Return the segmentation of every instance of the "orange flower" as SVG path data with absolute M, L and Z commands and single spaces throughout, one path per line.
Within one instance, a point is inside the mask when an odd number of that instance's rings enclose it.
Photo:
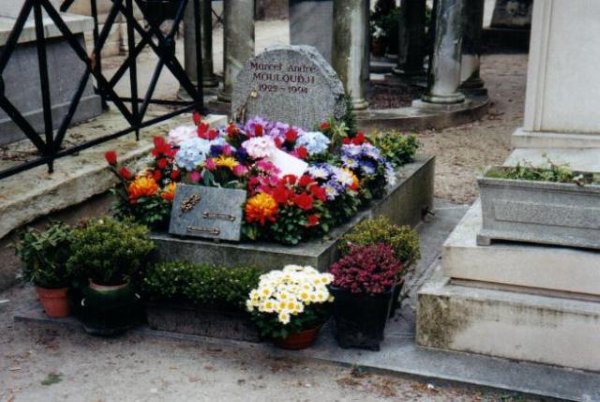
M 276 200 L 270 195 L 266 193 L 260 193 L 248 199 L 245 209 L 246 221 L 250 223 L 257 222 L 264 226 L 267 220 L 273 222 L 275 221 L 275 216 L 278 210 L 278 206 Z
M 172 202 L 175 196 L 176 185 L 173 181 L 166 186 L 161 194 L 162 199 L 163 199 L 169 202 Z
M 159 187 L 154 178 L 145 176 L 139 176 L 129 185 L 128 190 L 130 202 L 135 203 L 139 197 L 151 197 L 157 194 Z

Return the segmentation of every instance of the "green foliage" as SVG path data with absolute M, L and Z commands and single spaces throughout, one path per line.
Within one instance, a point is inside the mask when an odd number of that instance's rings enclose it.
M 261 270 L 249 267 L 228 268 L 182 262 L 160 263 L 148 268 L 142 287 L 145 295 L 149 298 L 155 300 L 182 300 L 197 304 L 205 304 L 231 307 L 242 310 L 249 293 L 253 288 L 257 286 Z
M 137 199 L 135 203 L 131 203 L 128 198 L 126 192 L 122 186 L 118 186 L 110 191 L 116 195 L 116 201 L 112 207 L 112 211 L 118 220 L 126 220 L 130 219 L 136 222 L 157 230 L 166 229 L 171 216 L 172 203 L 158 196 L 150 197 L 141 197 Z M 125 191 L 125 195 L 119 194 Z
M 71 273 L 67 268 L 67 261 L 69 257 L 71 248 L 72 236 L 71 228 L 67 225 L 63 223 L 57 222 L 49 225 L 44 231 L 40 231 L 30 228 L 19 235 L 20 240 L 16 247 L 16 252 L 20 257 L 24 265 L 21 272 L 22 280 L 33 283 L 37 286 L 45 288 L 58 288 L 67 287 L 71 280 Z
M 63 374 L 62 373 L 50 372 L 45 379 L 41 381 L 41 385 L 48 386 L 55 384 L 56 384 L 62 381 Z
M 494 178 L 518 180 L 541 181 L 548 182 L 571 183 L 581 185 L 596 183 L 600 183 L 600 175 L 577 173 L 573 172 L 567 164 L 557 164 L 546 158 L 547 162 L 545 166 L 534 166 L 530 163 L 525 161 L 517 163 L 515 167 L 504 167 L 496 169 L 492 169 L 486 173 L 486 177 Z
M 357 133 L 358 129 L 357 117 L 352 104 L 352 100 L 351 96 L 347 94 L 344 99 L 345 101 L 346 111 L 341 121 L 343 123 L 347 133 L 351 136 L 353 136 Z
M 382 155 L 396 168 L 404 165 L 413 161 L 416 153 L 420 145 L 416 135 L 412 134 L 403 134 L 396 131 L 390 132 L 376 132 L 369 135 L 371 142 L 380 149 Z
M 141 225 L 129 220 L 121 221 L 106 217 L 85 222 L 79 227 L 73 230 L 72 254 L 68 261 L 68 266 L 78 278 L 85 279 L 89 278 L 96 283 L 103 285 L 116 285 L 125 282 L 144 268 L 148 256 L 155 246 L 153 242 L 148 238 L 149 230 L 146 226 Z
M 368 245 L 382 243 L 389 245 L 394 249 L 396 257 L 406 266 L 416 262 L 420 257 L 420 244 L 418 235 L 415 230 L 407 226 L 400 226 L 392 224 L 386 217 L 382 216 L 375 218 L 362 221 L 342 237 L 338 247 L 343 254 L 349 253 L 351 245 Z
M 324 324 L 331 314 L 331 307 L 332 303 L 325 303 L 323 304 L 315 304 L 305 307 L 304 311 L 300 314 L 291 316 L 289 324 L 282 324 L 278 319 L 278 314 L 266 314 L 255 310 L 251 315 L 253 321 L 256 325 L 261 337 L 274 339 L 279 338 L 284 339 L 290 335 L 295 334 L 307 329 L 314 328 Z

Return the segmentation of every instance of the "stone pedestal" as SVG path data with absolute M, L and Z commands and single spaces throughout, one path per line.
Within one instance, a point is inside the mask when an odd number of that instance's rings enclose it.
M 517 131 L 513 137 L 514 147 L 549 148 L 600 148 L 600 126 L 598 115 L 600 108 L 600 92 L 593 89 L 600 86 L 600 76 L 596 68 L 600 62 L 600 26 L 594 21 L 600 10 L 600 3 L 581 0 L 565 2 L 552 0 L 535 2 L 533 15 L 524 122 L 522 129 Z
M 254 56 L 255 47 L 254 0 L 229 0 L 224 3 L 224 69 L 223 86 L 222 90 L 218 95 L 218 100 L 222 102 L 231 102 L 232 90 L 238 74 L 241 70 L 247 60 Z
M 430 60 L 428 84 L 428 93 L 422 97 L 423 101 L 431 103 L 450 104 L 463 102 L 465 98 L 463 94 L 458 91 L 461 81 L 461 61 L 463 26 L 463 0 L 436 0 L 434 4 L 434 41 L 432 54 Z
M 367 35 L 368 14 L 363 0 L 334 0 L 333 9 L 334 20 L 333 29 L 333 43 L 332 64 L 343 83 L 347 95 L 351 96 L 352 104 L 355 110 L 367 109 L 368 104 L 365 98 L 365 69 L 363 64 L 367 62 L 365 54 Z
M 462 53 L 461 70 L 461 88 L 464 90 L 482 90 L 484 86 L 484 82 L 480 77 L 480 64 L 484 10 L 484 0 L 465 0 L 464 15 L 464 24 Z
M 36 44 L 35 25 L 31 14 L 19 38 L 18 44 L 2 75 L 7 97 L 36 130 L 44 130 L 44 125 Z M 54 129 L 58 128 L 67 112 L 74 94 L 85 71 L 85 66 L 76 55 L 53 22 L 48 17 L 44 24 L 45 35 L 47 39 L 47 54 Z M 100 97 L 94 93 L 91 79 L 87 84 L 71 124 L 87 120 L 102 113 Z M 0 19 L 0 54 L 13 28 L 17 16 L 22 6 L 22 1 L 3 2 Z M 92 18 L 67 14 L 63 14 L 63 19 L 69 28 L 76 36 L 80 44 L 84 44 L 84 33 L 89 32 L 94 28 Z M 4 111 L 0 109 L 0 145 L 5 144 L 25 138 L 20 129 L 12 121 Z
M 400 24 L 400 40 L 400 48 L 405 50 L 405 57 L 400 57 L 401 51 L 400 51 L 398 65 L 392 70 L 395 74 L 409 77 L 421 75 L 425 73 L 423 66 L 425 54 L 426 39 L 425 26 L 426 0 L 409 0 L 402 3 L 402 20 Z
M 199 19 L 201 26 L 202 70 L 202 83 L 205 88 L 213 88 L 218 86 L 218 80 L 214 74 L 212 44 L 212 15 L 211 2 L 208 0 L 200 0 L 200 14 Z M 190 1 L 186 9 L 184 19 L 184 27 L 185 25 L 184 35 L 185 69 L 191 81 L 196 85 L 198 81 L 197 74 L 196 41 L 196 33 L 194 13 L 194 2 Z

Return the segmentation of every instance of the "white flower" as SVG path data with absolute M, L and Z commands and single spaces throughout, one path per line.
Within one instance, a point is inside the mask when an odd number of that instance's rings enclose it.
M 187 140 L 197 137 L 197 127 L 192 125 L 188 125 L 184 126 L 180 126 L 175 128 L 170 131 L 168 135 L 167 142 L 171 145 L 178 146 Z
M 270 157 L 276 149 L 275 143 L 272 138 L 266 137 L 254 137 L 242 143 L 242 147 L 246 150 L 249 156 L 254 159 L 260 159 Z

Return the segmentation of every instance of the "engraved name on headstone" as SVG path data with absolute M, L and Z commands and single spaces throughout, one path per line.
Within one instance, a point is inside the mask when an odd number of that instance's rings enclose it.
M 175 235 L 234 241 L 239 241 L 241 236 L 241 227 L 243 216 L 242 207 L 246 200 L 246 191 L 242 190 L 229 189 L 192 185 L 178 184 L 172 208 L 169 232 Z
M 277 46 L 269 49 L 248 61 L 238 76 L 234 88 L 232 104 L 232 112 L 234 119 L 243 122 L 257 115 L 270 120 L 280 121 L 309 130 L 319 123 L 331 117 L 342 118 L 345 112 L 344 90 L 341 82 L 334 70 L 313 46 Z

